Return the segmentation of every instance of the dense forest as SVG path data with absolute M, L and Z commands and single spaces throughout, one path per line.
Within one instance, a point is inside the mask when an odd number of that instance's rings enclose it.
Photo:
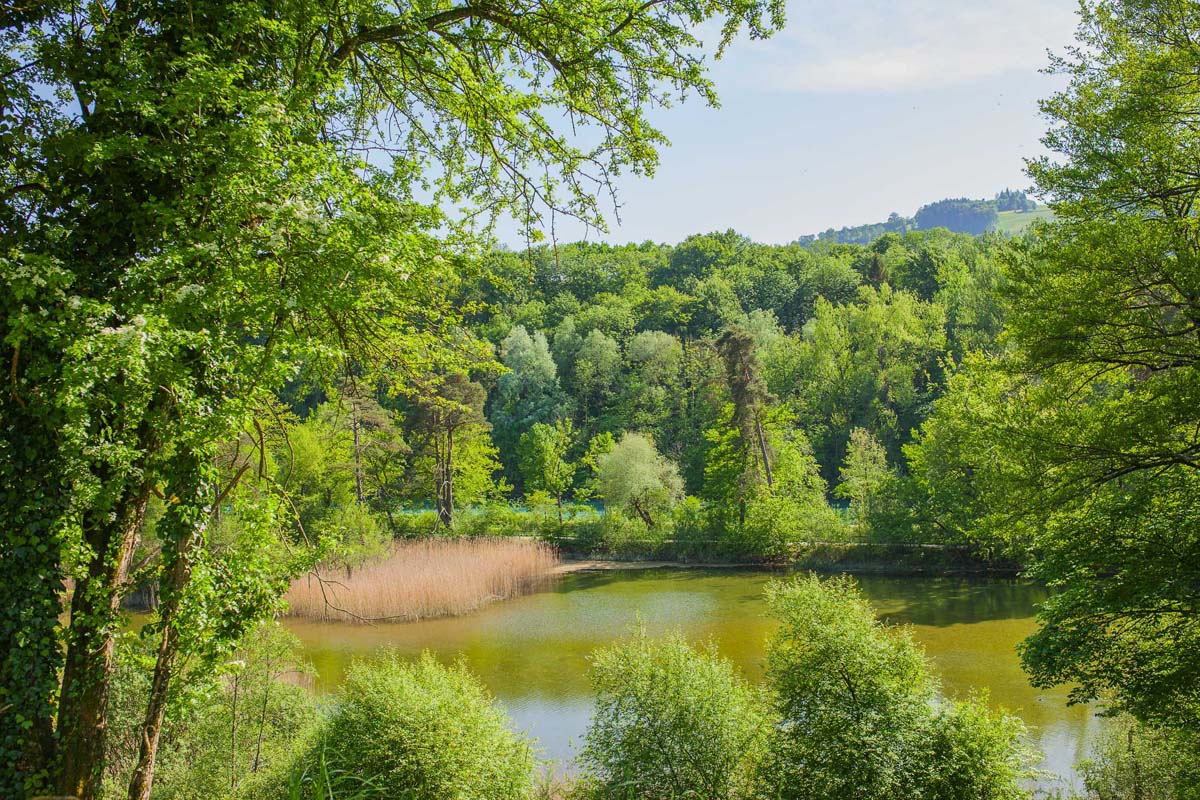
M 1035 686 L 1062 686 L 1120 719 L 1083 768 L 1091 798 L 1195 798 L 1200 790 L 1200 252 L 1197 207 L 1200 9 L 1193 2 L 1084 2 L 1077 46 L 1052 63 L 1064 87 L 1044 102 L 1047 152 L 1026 170 L 1054 217 L 1016 238 L 990 232 L 998 214 L 1028 211 L 1023 193 L 933 203 L 907 218 L 776 247 L 728 231 L 666 244 L 545 243 L 537 233 L 559 213 L 602 227 L 601 201 L 618 173 L 652 174 L 665 139 L 650 114 L 686 95 L 716 105 L 697 30 L 711 22 L 718 56 L 741 35 L 768 38 L 785 23 L 782 0 L 454 3 L 195 2 L 34 3 L 0 8 L 0 364 L 0 796 L 385 798 L 623 798 L 1026 797 L 1034 761 L 1019 721 L 980 698 L 944 698 L 927 658 L 906 632 L 880 623 L 851 580 L 795 577 L 770 584 L 766 600 L 779 627 L 767 644 L 764 684 L 752 686 L 715 652 L 638 634 L 591 657 L 596 702 L 577 781 L 539 789 L 533 752 L 465 666 L 395 659 L 355 667 L 331 704 L 283 678 L 305 671 L 278 620 L 289 585 L 307 575 L 324 591 L 408 539 L 522 536 L 584 554 L 789 564 L 811 544 L 926 548 L 1017 568 L 1050 591 L 1019 654 Z M 531 244 L 520 251 L 497 248 L 485 225 L 505 214 L 525 224 Z M 132 625 L 127 608 L 136 594 L 150 595 L 148 615 Z
M 492 348 L 499 366 L 441 376 L 436 393 L 407 399 L 387 377 L 355 365 L 356 378 L 336 395 L 299 391 L 288 412 L 301 420 L 290 446 L 302 448 L 305 473 L 292 478 L 342 484 L 299 487 L 309 534 L 342 528 L 357 490 L 373 519 L 364 524 L 396 533 L 453 524 L 462 508 L 518 498 L 526 507 L 556 506 L 549 528 L 561 526 L 564 505 L 594 549 L 666 549 L 687 555 L 785 556 L 793 543 L 863 538 L 884 541 L 967 543 L 966 536 L 934 519 L 910 466 L 920 447 L 916 437 L 955 366 L 969 353 L 994 353 L 1004 316 L 999 295 L 1003 260 L 1015 258 L 1015 243 L 998 235 L 978 238 L 938 231 L 883 236 L 870 246 L 765 246 L 731 232 L 693 236 L 675 246 L 564 244 L 489 253 L 476 265 L 477 279 L 463 284 L 453 303 L 469 310 L 463 325 Z M 600 520 L 569 507 L 580 501 L 599 501 L 608 512 Z M 437 517 L 396 513 L 405 504 L 436 506 Z

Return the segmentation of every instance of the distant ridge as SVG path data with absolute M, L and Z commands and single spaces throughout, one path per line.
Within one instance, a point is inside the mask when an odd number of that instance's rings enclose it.
M 980 235 L 992 231 L 1013 235 L 1020 233 L 1035 221 L 1052 219 L 1053 214 L 1048 208 L 1041 207 L 1024 192 L 1006 188 L 991 199 L 949 198 L 922 206 L 913 217 L 903 217 L 894 212 L 884 222 L 827 230 L 821 233 L 802 236 L 795 241 L 800 245 L 809 245 L 824 242 L 843 244 L 868 244 L 888 233 L 904 234 L 911 231 L 944 228 L 954 232 Z

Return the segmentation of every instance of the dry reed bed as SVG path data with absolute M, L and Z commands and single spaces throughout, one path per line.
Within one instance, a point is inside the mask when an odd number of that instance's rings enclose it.
M 489 603 L 538 590 L 553 581 L 559 561 L 555 549 L 540 541 L 508 539 L 472 539 L 456 540 L 432 539 L 395 544 L 388 558 L 357 568 L 349 577 L 339 574 L 308 575 L 294 582 L 286 595 L 290 616 L 327 620 L 358 621 L 409 621 L 470 613 Z

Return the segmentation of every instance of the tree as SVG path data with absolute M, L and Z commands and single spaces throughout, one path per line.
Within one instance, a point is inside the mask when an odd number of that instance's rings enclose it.
M 491 402 L 490 417 L 495 430 L 495 439 L 505 460 L 506 472 L 520 488 L 520 472 L 517 460 L 517 447 L 521 434 L 537 423 L 547 423 L 561 416 L 566 404 L 566 399 L 559 384 L 557 369 L 544 334 L 537 332 L 531 335 L 524 327 L 516 326 L 505 338 L 501 346 L 501 362 L 507 370 L 500 378 Z
M 668 433 L 673 428 L 685 399 L 682 395 L 681 376 L 684 356 L 681 344 L 674 336 L 660 331 L 644 331 L 631 338 L 626 349 L 627 375 L 620 399 L 618 417 L 629 428 L 653 433 L 656 442 L 670 441 Z
M 967 233 L 979 235 L 995 227 L 998 219 L 996 204 L 992 201 L 959 198 L 942 200 L 922 207 L 916 212 L 915 221 L 920 229 L 927 230 L 943 227 L 955 232 Z
M 419 412 L 413 419 L 417 429 L 425 438 L 425 448 L 432 461 L 433 493 L 440 523 L 453 528 L 455 502 L 455 481 L 463 467 L 460 449 L 487 433 L 488 425 L 483 412 L 486 395 L 484 388 L 463 373 L 446 375 L 434 396 L 418 404 Z
M 827 500 L 827 485 L 821 475 L 810 445 L 804 434 L 783 424 L 776 424 L 770 435 L 772 449 L 776 456 L 775 484 L 771 487 L 760 487 L 750 500 L 745 519 L 736 530 L 727 530 L 740 552 L 762 558 L 779 559 L 795 554 L 795 543 L 836 540 L 842 539 L 842 524 Z
M 1035 556 L 1033 573 L 1053 587 L 1052 599 L 1039 610 L 1040 627 L 1021 650 L 1036 685 L 1071 683 L 1073 701 L 1103 700 L 1151 725 L 1187 730 L 1200 728 L 1200 510 L 1195 499 L 1200 488 L 1200 338 L 1200 247 L 1195 236 L 1197 201 L 1194 176 L 1200 168 L 1200 135 L 1193 125 L 1200 89 L 1180 77 L 1196 70 L 1195 32 L 1200 29 L 1200 10 L 1193 2 L 1089 2 L 1082 5 L 1078 44 L 1052 64 L 1071 81 L 1042 105 L 1053 125 L 1043 140 L 1053 155 L 1032 161 L 1028 171 L 1056 217 L 1009 267 L 1008 353 L 978 379 L 986 393 L 967 422 L 987 432 L 979 454 L 1005 449 L 986 501 L 994 516 L 1017 520 L 1012 529 Z
M 906 292 L 894 291 L 886 285 L 878 290 L 861 286 L 857 303 L 838 306 L 818 299 L 814 319 L 806 326 L 800 350 L 799 382 L 794 392 L 794 405 L 798 408 L 804 429 L 811 431 L 826 477 L 833 483 L 852 429 L 858 426 L 871 430 L 885 446 L 891 458 L 899 460 L 901 446 L 909 440 L 911 430 L 923 419 L 929 401 L 933 398 L 941 368 L 938 359 L 946 348 L 945 311 L 938 305 L 924 302 Z
M 659 454 L 651 440 L 640 434 L 627 432 L 611 449 L 597 458 L 597 487 L 608 508 L 625 509 L 632 512 L 650 528 L 655 527 L 655 516 L 681 500 L 683 496 L 683 483 L 674 464 Z
M 840 470 L 841 481 L 835 491 L 836 495 L 849 499 L 851 514 L 860 525 L 866 524 L 870 518 L 876 498 L 893 473 L 888 466 L 886 451 L 869 430 L 855 427 L 851 432 L 846 458 Z
M 737 434 L 736 449 L 741 468 L 738 478 L 738 501 L 744 521 L 746 499 L 763 481 L 769 489 L 773 483 L 771 463 L 772 456 L 764 429 L 762 417 L 767 405 L 774 400 L 768 391 L 762 375 L 762 368 L 756 352 L 754 337 L 742 327 L 731 327 L 723 333 L 717 344 L 724 362 L 726 377 L 732 399 L 732 413 L 730 421 Z
M 585 422 L 594 408 L 597 412 L 611 398 L 620 377 L 621 359 L 620 346 L 615 340 L 598 330 L 592 330 L 587 334 L 577 352 L 574 367 L 576 389 Z
M 560 526 L 563 521 L 562 499 L 573 483 L 575 468 L 567 459 L 568 452 L 575 444 L 575 433 L 573 424 L 569 418 L 557 420 L 554 424 L 536 423 L 527 433 L 522 435 L 518 447 L 521 469 L 527 491 L 545 491 L 555 498 Z
M 648 110 L 683 91 L 715 102 L 691 29 L 711 17 L 722 17 L 718 53 L 743 29 L 765 37 L 783 22 L 780 0 L 676 0 L 659 4 L 490 2 L 412 9 L 366 0 L 343 3 L 202 3 L 40 4 L 0 11 L 4 161 L 0 169 L 0 304 L 6 311 L 0 341 L 9 379 L 3 398 L 2 599 L 3 795 L 17 797 L 49 783 L 61 794 L 95 797 L 103 762 L 107 693 L 120 606 L 146 506 L 155 492 L 173 500 L 160 522 L 163 642 L 146 716 L 143 757 L 129 789 L 132 798 L 148 798 L 167 695 L 183 648 L 202 641 L 220 650 L 266 610 L 247 604 L 226 621 L 184 613 L 214 504 L 213 450 L 254 427 L 272 394 L 303 367 L 328 373 L 344 362 L 400 364 L 413 379 L 428 371 L 430 360 L 461 363 L 464 343 L 446 296 L 462 269 L 459 231 L 438 210 L 440 198 L 514 214 L 532 224 L 547 204 L 598 222 L 594 175 L 653 171 L 662 135 L 646 122 Z M 564 113 L 577 125 L 594 122 L 606 132 L 596 143 L 580 147 L 546 120 Z M 61 595 L 67 574 L 75 580 L 69 622 L 60 630 Z M 427 174 L 437 196 L 423 207 L 412 200 Z M 382 144 L 390 156 L 366 163 L 361 154 Z M 223 634 L 212 640 L 181 628 L 193 624 Z

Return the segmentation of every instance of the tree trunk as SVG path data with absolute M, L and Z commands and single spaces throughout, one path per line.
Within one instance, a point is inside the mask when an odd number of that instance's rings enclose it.
M 760 417 L 757 409 L 755 415 L 755 425 L 759 447 L 764 467 L 765 478 L 769 488 L 773 488 L 773 481 L 772 474 L 764 432 Z
M 453 452 L 454 442 L 452 427 L 447 433 L 447 440 L 442 467 L 442 482 L 439 495 L 439 512 L 441 521 L 448 527 L 453 527 Z
M 69 632 L 58 719 L 58 745 L 61 763 L 56 784 L 61 794 L 88 800 L 98 797 L 104 761 L 107 729 L 107 706 L 118 618 L 133 554 L 137 544 L 150 492 L 149 484 L 145 484 L 127 493 L 115 514 L 86 519 L 84 535 L 94 554 L 89 562 L 86 576 L 77 581 L 71 599 Z
M 653 528 L 653 521 L 651 516 L 646 509 L 643 508 L 641 504 L 635 501 L 632 505 L 633 505 L 635 511 L 646 524 L 649 528 Z
M 364 499 L 362 462 L 361 457 L 360 434 L 359 416 L 356 402 L 352 401 L 351 406 L 354 458 L 354 472 L 357 502 L 361 505 Z
M 129 800 L 149 800 L 152 788 L 155 764 L 171 681 L 174 674 L 179 642 L 178 617 L 183 591 L 190 579 L 196 550 L 201 546 L 204 523 L 199 521 L 184 538 L 167 577 L 160 614 L 163 632 L 158 651 L 152 683 L 140 739 L 139 759 L 131 778 L 128 793 Z

